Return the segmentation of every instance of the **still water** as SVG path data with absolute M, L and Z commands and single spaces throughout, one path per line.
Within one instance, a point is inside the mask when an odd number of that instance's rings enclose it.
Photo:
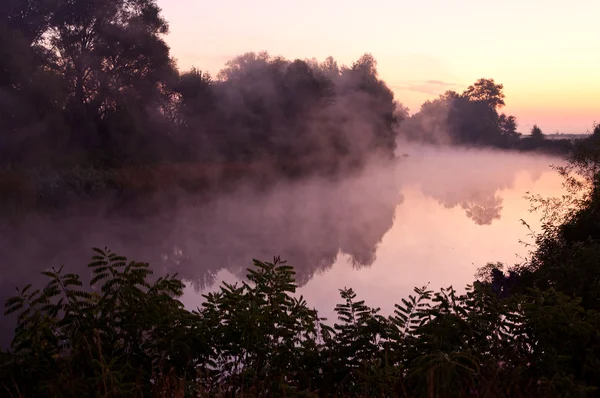
M 373 164 L 360 175 L 335 181 L 323 178 L 281 183 L 265 191 L 242 185 L 233 192 L 199 203 L 186 196 L 165 197 L 168 210 L 150 217 L 132 217 L 116 216 L 108 210 L 109 204 L 69 210 L 61 215 L 31 215 L 17 224 L 5 222 L 0 224 L 0 250 L 3 256 L 0 278 L 0 300 L 15 294 L 14 287 L 45 282 L 39 271 L 64 264 L 67 270 L 85 275 L 92 247 L 107 247 L 129 258 L 150 263 L 158 275 L 177 272 L 189 285 L 182 300 L 189 309 L 202 303 L 201 294 L 215 289 L 221 281 L 233 282 L 242 279 L 253 258 L 269 261 L 278 254 L 296 268 L 300 292 L 324 316 L 331 318 L 333 309 L 339 301 L 338 288 L 351 287 L 371 306 L 380 307 L 385 315 L 416 286 L 428 285 L 433 289 L 452 285 L 459 289 L 472 282 L 477 268 L 489 262 L 517 263 L 526 255 L 528 250 L 519 240 L 532 242 L 529 232 L 519 220 L 524 219 L 534 230 L 539 229 L 539 215 L 529 212 L 530 204 L 524 197 L 527 191 L 549 197 L 562 194 L 561 179 L 549 165 L 562 163 L 559 158 L 473 150 L 455 150 L 402 146 L 400 160 L 392 167 Z M 10 322 L 3 320 L 0 334 L 6 335 Z
M 511 265 L 522 262 L 532 249 L 526 245 L 533 242 L 532 233 L 540 230 L 539 214 L 530 212 L 531 204 L 526 195 L 558 196 L 564 193 L 561 179 L 551 165 L 562 165 L 562 159 L 543 156 L 520 155 L 472 150 L 442 150 L 432 148 L 414 147 L 406 149 L 408 156 L 395 168 L 373 168 L 360 177 L 335 186 L 317 187 L 310 185 L 302 188 L 295 204 L 277 216 L 295 218 L 289 235 L 301 235 L 304 243 L 300 249 L 305 256 L 324 242 L 338 241 L 338 251 L 326 258 L 316 256 L 301 257 L 314 264 L 301 264 L 299 294 L 323 316 L 335 321 L 334 308 L 340 302 L 339 288 L 351 287 L 369 306 L 381 308 L 381 313 L 387 315 L 393 312 L 395 303 L 413 292 L 413 288 L 427 285 L 434 290 L 451 285 L 459 291 L 472 282 L 477 269 L 489 262 L 500 262 Z M 216 290 L 220 282 L 236 282 L 241 280 L 241 269 L 235 272 L 225 269 L 216 274 L 212 287 L 189 286 L 182 300 L 189 309 L 202 305 L 202 293 Z M 319 189 L 336 192 L 338 202 L 330 209 L 327 195 Z M 331 223 L 324 221 L 332 215 L 328 211 L 342 213 Z M 311 269 L 306 277 L 304 267 Z M 526 221 L 531 231 L 520 221 Z M 273 204 L 282 205 L 276 199 Z

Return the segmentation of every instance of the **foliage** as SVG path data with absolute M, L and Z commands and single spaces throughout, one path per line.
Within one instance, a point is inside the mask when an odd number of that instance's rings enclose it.
M 572 297 L 581 297 L 583 308 L 596 310 L 600 309 L 598 294 L 600 290 L 600 276 L 597 260 L 600 249 L 598 242 L 600 236 L 599 217 L 600 157 L 597 152 L 600 145 L 596 137 L 593 135 L 577 144 L 566 165 L 556 168 L 564 180 L 565 195 L 557 198 L 544 198 L 537 195 L 528 196 L 533 204 L 532 210 L 541 211 L 543 224 L 540 232 L 536 236 L 536 249 L 528 260 L 514 269 L 518 276 L 521 289 L 536 286 L 542 288 L 552 287 Z
M 505 97 L 503 84 L 498 84 L 492 79 L 478 79 L 478 80 L 461 93 L 448 91 L 434 100 L 425 102 L 419 111 L 403 122 L 400 128 L 400 136 L 412 141 L 449 145 L 478 146 L 484 146 L 523 151 L 539 151 L 553 154 L 566 155 L 573 149 L 570 140 L 544 140 L 541 130 L 535 125 L 531 135 L 523 135 L 517 131 L 518 127 L 515 116 L 499 113 L 499 109 L 505 105 Z
M 33 167 L 76 167 L 117 168 L 165 163 L 195 162 L 217 164 L 266 162 L 275 173 L 292 175 L 315 171 L 330 173 L 361 165 L 369 155 L 390 157 L 395 149 L 396 127 L 400 117 L 392 92 L 378 76 L 375 59 L 367 53 L 350 66 L 340 66 L 331 58 L 322 63 L 299 59 L 291 61 L 261 53 L 246 53 L 230 61 L 216 79 L 195 68 L 187 72 L 178 71 L 164 39 L 169 29 L 155 0 L 34 0 L 28 1 L 6 0 L 0 9 L 0 166 L 14 165 L 26 169 Z
M 96 254 L 89 266 L 92 277 L 89 289 L 82 289 L 83 283 L 78 275 L 64 273 L 62 267 L 43 272 L 50 280 L 42 290 L 29 286 L 19 290 L 19 295 L 6 302 L 6 314 L 18 313 L 18 320 L 12 347 L 12 354 L 2 368 L 11 372 L 2 376 L 5 393 L 27 396 L 107 396 L 128 395 L 135 390 L 150 392 L 151 384 L 137 385 L 138 380 L 148 380 L 155 375 L 174 371 L 179 375 L 190 371 L 187 348 L 194 328 L 193 318 L 174 297 L 181 295 L 183 284 L 174 277 L 167 276 L 150 283 L 146 280 L 151 273 L 147 264 L 131 262 L 110 252 L 95 249 Z
M 379 78 L 375 59 L 368 53 L 349 66 L 339 66 L 332 57 L 321 63 L 311 60 L 288 60 L 263 53 L 246 53 L 229 61 L 216 79 L 196 68 L 186 72 L 177 70 L 164 40 L 168 27 L 155 0 L 74 0 L 70 1 L 44 0 L 19 1 L 7 0 L 0 7 L 0 187 L 4 193 L 0 199 L 0 211 L 8 214 L 65 207 L 74 201 L 99 200 L 108 197 L 120 199 L 115 206 L 141 196 L 150 200 L 153 192 L 164 190 L 194 192 L 228 188 L 231 183 L 242 178 L 261 184 L 283 177 L 292 178 L 315 174 L 333 176 L 358 170 L 372 157 L 388 160 L 394 156 L 398 124 L 405 115 L 388 86 Z
M 396 305 L 394 314 L 386 317 L 357 297 L 351 287 L 340 290 L 342 302 L 336 308 L 337 322 L 331 325 L 295 293 L 294 269 L 276 257 L 273 262 L 255 261 L 242 285 L 224 284 L 218 292 L 205 295 L 203 307 L 188 312 L 178 299 L 185 285 L 174 275 L 155 279 L 148 264 L 130 261 L 107 250 L 96 250 L 87 275 L 68 274 L 61 268 L 43 271 L 49 282 L 44 287 L 26 286 L 6 302 L 6 315 L 18 318 L 11 350 L 0 354 L 0 395 L 11 397 L 148 396 L 533 396 L 597 396 L 600 377 L 600 267 L 600 128 L 595 126 L 593 136 L 575 146 L 568 165 L 559 169 L 570 193 L 558 199 L 531 197 L 535 206 L 544 211 L 544 224 L 530 259 L 504 274 L 498 264 L 489 266 L 481 279 L 461 294 L 451 287 L 434 292 L 422 287 Z M 407 116 L 387 85 L 378 77 L 376 60 L 368 53 L 349 66 L 338 66 L 332 57 L 321 63 L 248 53 L 231 60 L 216 78 L 196 69 L 181 74 L 175 67 L 163 38 L 169 29 L 155 0 L 8 0 L 0 3 L 0 145 L 2 202 L 20 207 L 24 195 L 51 205 L 67 203 L 71 193 L 93 197 L 112 191 L 149 192 L 176 184 L 196 191 L 215 179 L 259 167 L 292 176 L 314 171 L 334 173 L 359 167 L 372 155 L 390 157 L 395 151 L 398 124 Z M 515 117 L 497 112 L 505 104 L 502 84 L 481 78 L 461 94 L 451 91 L 426 104 L 400 126 L 405 137 L 441 143 L 570 152 L 571 143 L 550 143 L 535 125 L 531 138 L 520 138 Z
M 473 101 L 486 103 L 490 107 L 495 109 L 496 108 L 503 107 L 505 104 L 504 100 L 505 96 L 503 92 L 503 85 L 495 83 L 494 79 L 482 79 L 484 78 L 478 80 L 472 85 L 467 88 L 463 94 L 463 96 Z
M 5 0 L 0 7 L 0 167 L 26 173 L 41 168 L 61 174 L 65 169 L 81 170 L 96 169 L 99 179 L 106 169 L 115 174 L 121 169 L 195 163 L 220 167 L 218 174 L 226 174 L 230 164 L 245 165 L 260 164 L 273 175 L 293 177 L 309 173 L 336 174 L 356 169 L 372 157 L 387 158 L 393 156 L 399 132 L 411 139 L 466 145 L 486 145 L 523 150 L 540 149 L 562 153 L 571 149 L 567 141 L 560 144 L 519 139 L 515 117 L 497 112 L 504 104 L 503 86 L 492 79 L 480 79 L 460 94 L 450 91 L 434 101 L 427 101 L 418 113 L 409 118 L 406 109 L 396 101 L 390 88 L 378 75 L 376 59 L 367 53 L 348 66 L 340 65 L 331 57 L 322 62 L 301 59 L 289 60 L 264 53 L 247 53 L 230 60 L 216 77 L 196 68 L 186 71 L 178 71 L 165 40 L 168 28 L 156 0 Z M 93 184 L 112 187 L 112 194 L 121 193 L 111 181 L 101 180 Z
M 502 84 L 496 84 L 493 79 L 480 79 L 460 94 L 453 91 L 448 91 L 435 100 L 425 102 L 416 114 L 402 126 L 402 134 L 412 140 L 463 145 L 488 145 L 506 147 L 518 140 L 517 128 L 515 117 L 497 113 L 497 109 L 505 105 Z
M 153 280 L 148 264 L 131 262 L 107 250 L 97 250 L 90 265 L 90 289 L 84 289 L 82 279 L 59 268 L 44 272 L 50 282 L 41 290 L 29 285 L 6 303 L 6 313 L 19 315 L 11 351 L 2 353 L 2 396 L 399 396 L 579 396 L 596 392 L 600 343 L 600 313 L 583 308 L 582 301 L 551 288 L 544 290 L 537 288 L 504 297 L 488 282 L 477 282 L 460 295 L 451 287 L 433 293 L 424 286 L 397 305 L 394 314 L 386 318 L 357 298 L 353 289 L 340 289 L 341 303 L 335 308 L 339 319 L 332 327 L 295 294 L 294 269 L 278 258 L 271 262 L 255 261 L 246 281 L 238 285 L 223 284 L 218 292 L 207 294 L 201 307 L 191 313 L 177 300 L 184 286 L 175 276 Z
M 531 138 L 538 139 L 543 139 L 544 135 L 542 131 L 535 123 L 531 130 L 530 134 Z

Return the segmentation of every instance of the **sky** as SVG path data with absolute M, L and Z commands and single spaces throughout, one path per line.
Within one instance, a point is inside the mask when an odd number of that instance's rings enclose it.
M 228 60 L 243 53 L 264 51 L 290 59 L 323 59 L 332 55 L 339 63 L 348 65 L 365 53 L 371 53 L 377 61 L 380 76 L 394 92 L 396 99 L 415 113 L 425 100 L 434 98 L 449 89 L 461 92 L 480 77 L 491 78 L 504 85 L 507 106 L 502 111 L 517 116 L 520 132 L 527 133 L 535 122 L 546 133 L 582 133 L 593 130 L 594 122 L 600 122 L 600 34 L 597 30 L 597 19 L 600 14 L 600 0 L 505 0 L 501 2 L 488 0 L 422 0 L 418 1 L 378 0 L 368 1 L 360 0 L 226 0 L 214 1 L 192 0 L 157 0 L 170 27 L 170 32 L 166 39 L 180 68 L 184 70 L 194 67 L 216 74 Z

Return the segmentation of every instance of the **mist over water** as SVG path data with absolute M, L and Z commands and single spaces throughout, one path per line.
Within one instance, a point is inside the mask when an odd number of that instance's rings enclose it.
M 191 308 L 201 304 L 200 293 L 218 287 L 216 282 L 240 280 L 254 258 L 267 261 L 278 255 L 296 267 L 300 293 L 327 316 L 338 301 L 338 288 L 352 287 L 373 306 L 397 302 L 415 287 L 427 284 L 434 288 L 451 284 L 459 288 L 472 281 L 476 268 L 488 262 L 503 261 L 512 264 L 527 251 L 517 240 L 527 238 L 528 231 L 518 221 L 525 218 L 535 229 L 539 216 L 528 213 L 529 205 L 523 197 L 527 191 L 548 196 L 561 194 L 561 180 L 549 165 L 562 163 L 559 158 L 482 150 L 452 149 L 400 144 L 398 161 L 392 165 L 373 162 L 357 175 L 335 179 L 316 177 L 299 181 L 285 181 L 260 191 L 251 185 L 241 185 L 234 191 L 200 202 L 191 197 L 163 198 L 174 204 L 159 213 L 143 217 L 117 216 L 106 211 L 109 206 L 94 205 L 85 209 L 71 209 L 63 214 L 29 215 L 17 223 L 0 224 L 0 245 L 4 264 L 0 279 L 1 300 L 16 293 L 13 287 L 46 282 L 38 273 L 48 267 L 64 265 L 71 272 L 86 274 L 92 247 L 108 247 L 117 253 L 138 261 L 150 262 L 158 276 L 176 272 L 189 283 L 183 302 Z M 12 322 L 3 322 L 5 335 L 11 330 Z
M 530 211 L 530 204 L 524 196 L 529 192 L 550 196 L 562 195 L 562 180 L 550 166 L 562 164 L 561 158 L 525 155 L 497 151 L 401 145 L 401 160 L 394 169 L 373 167 L 360 177 L 344 181 L 345 190 L 341 185 L 325 188 L 315 181 L 306 181 L 296 187 L 301 192 L 306 192 L 304 208 L 324 206 L 318 199 L 323 192 L 333 192 L 338 206 L 347 209 L 346 218 L 337 219 L 339 230 L 343 235 L 352 237 L 352 246 L 339 245 L 339 250 L 326 261 L 309 267 L 312 277 L 305 283 L 305 268 L 299 268 L 300 287 L 296 295 L 302 295 L 326 317 L 335 320 L 333 308 L 340 302 L 338 289 L 351 286 L 369 305 L 382 307 L 383 314 L 391 314 L 394 304 L 413 292 L 413 288 L 427 285 L 434 290 L 452 285 L 459 291 L 472 282 L 478 267 L 497 260 L 511 266 L 524 260 L 529 250 L 525 243 L 532 243 L 530 232 L 519 220 L 524 219 L 534 230 L 539 229 L 539 215 Z M 213 286 L 202 289 L 189 285 L 182 300 L 187 307 L 194 308 L 202 303 L 201 293 L 216 290 L 222 281 L 231 283 L 241 280 L 241 270 L 226 269 L 217 274 Z M 318 232 L 323 225 L 315 212 L 315 217 L 298 223 L 294 228 L 314 231 L 305 242 L 305 253 L 326 242 L 334 241 L 333 235 Z M 288 256 L 282 255 L 292 266 L 302 266 Z M 345 205 L 352 202 L 361 213 L 355 212 Z M 365 248 L 362 257 L 357 248 Z M 270 260 L 268 255 L 259 259 Z

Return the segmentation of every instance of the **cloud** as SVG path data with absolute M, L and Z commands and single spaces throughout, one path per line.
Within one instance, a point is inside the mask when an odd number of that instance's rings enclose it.
M 445 82 L 438 80 L 427 80 L 423 83 L 430 85 L 441 86 L 458 86 L 458 84 Z
M 462 85 L 456 83 L 446 82 L 439 80 L 426 80 L 424 81 L 412 81 L 399 84 L 396 84 L 389 86 L 394 90 L 402 91 L 405 90 L 428 94 L 431 95 L 436 95 L 444 91 L 453 87 L 458 87 Z

